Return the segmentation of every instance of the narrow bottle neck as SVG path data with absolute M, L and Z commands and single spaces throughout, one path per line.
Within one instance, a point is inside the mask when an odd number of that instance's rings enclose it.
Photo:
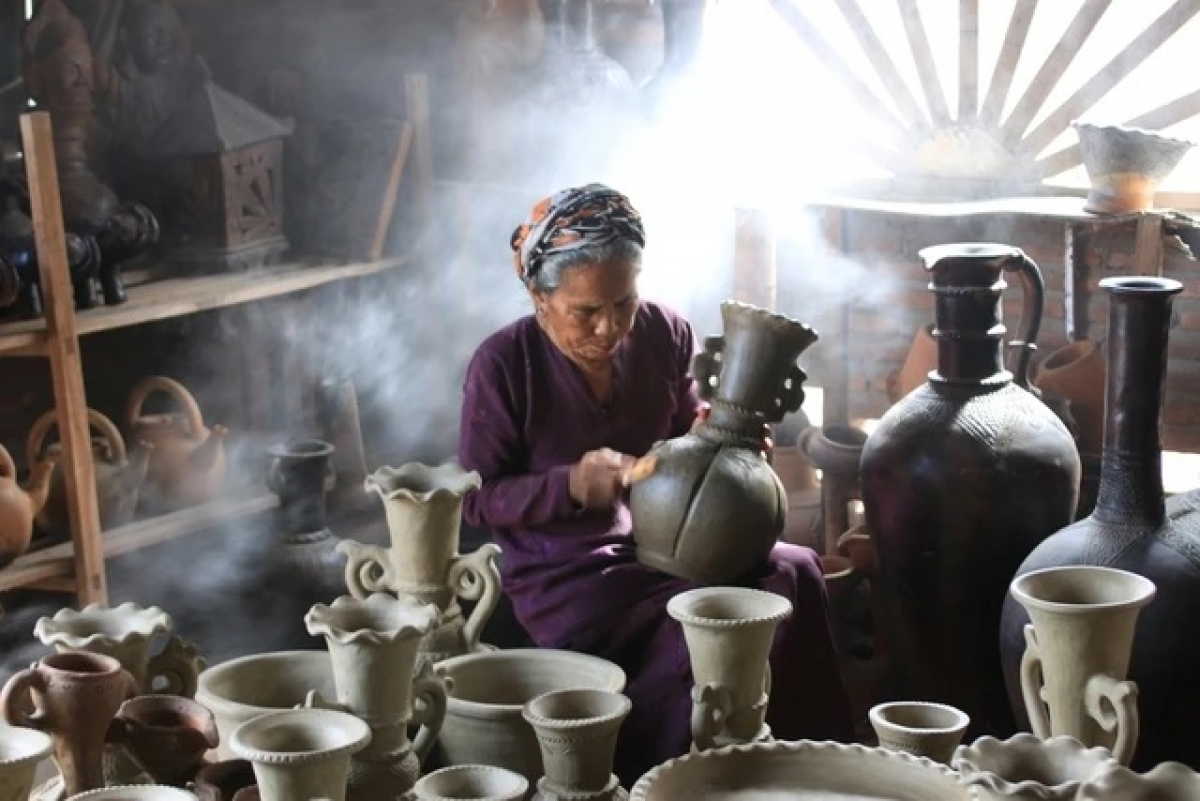
M 937 341 L 938 367 L 935 379 L 957 384 L 1000 385 L 1010 382 L 1011 374 L 1004 368 L 1003 343 L 1007 328 L 1003 325 L 1001 299 L 1005 281 L 999 280 L 990 287 L 962 287 L 930 285 L 930 291 L 934 293 L 936 326 L 933 333 Z

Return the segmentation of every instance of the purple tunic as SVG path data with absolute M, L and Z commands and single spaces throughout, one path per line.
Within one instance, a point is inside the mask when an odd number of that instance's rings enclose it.
M 696 585 L 647 568 L 636 561 L 628 507 L 624 501 L 605 511 L 579 510 L 569 497 L 568 469 L 588 451 L 604 447 L 635 456 L 644 455 L 655 442 L 687 433 L 700 406 L 688 369 L 696 344 L 688 322 L 658 304 L 642 301 L 629 334 L 614 356 L 611 400 L 605 405 L 596 400 L 582 372 L 549 340 L 532 315 L 522 318 L 488 337 L 476 351 L 466 375 L 459 456 L 462 467 L 480 472 L 483 488 L 465 498 L 464 515 L 469 523 L 490 528 L 502 550 L 503 583 L 518 618 L 538 646 L 577 650 L 609 659 L 626 670 L 633 710 L 623 726 L 615 770 L 627 788 L 648 768 L 689 750 L 692 676 L 682 629 L 664 610 L 669 598 Z M 771 656 L 773 686 L 767 718 L 777 739 L 853 739 L 848 700 L 838 671 L 818 557 L 809 549 L 780 543 L 759 575 L 745 582 L 786 596 L 795 606 L 791 619 L 780 626 Z

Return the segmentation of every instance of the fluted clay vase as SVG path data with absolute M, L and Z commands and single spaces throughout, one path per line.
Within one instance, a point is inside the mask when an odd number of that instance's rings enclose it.
M 1173 298 L 1183 286 L 1169 279 L 1139 276 L 1106 278 L 1099 283 L 1109 300 L 1105 442 L 1098 499 L 1094 513 L 1051 536 L 1024 561 L 1016 575 L 1056 566 L 1091 565 L 1121 569 L 1144 576 L 1158 588 L 1154 601 L 1140 612 L 1127 678 L 1138 686 L 1141 723 L 1133 769 L 1143 771 L 1165 761 L 1178 761 L 1200 769 L 1200 741 L 1194 737 L 1194 709 L 1200 709 L 1200 687 L 1193 680 L 1200 672 L 1200 644 L 1190 631 L 1200 599 L 1200 519 L 1164 504 L 1160 426 Z M 1010 704 L 1022 720 L 1026 716 L 1020 677 L 1025 646 L 1024 629 L 1030 615 L 1012 598 L 1005 606 L 1000 644 Z
M 415 801 L 451 801 L 455 799 L 469 799 L 473 801 L 522 801 L 528 792 L 529 782 L 524 776 L 504 768 L 482 765 L 459 765 L 439 769 L 419 779 L 409 797 Z
M 930 373 L 937 368 L 938 353 L 937 344 L 933 331 L 935 326 L 926 324 L 917 328 L 904 361 L 899 369 L 886 380 L 886 392 L 890 403 L 895 404 L 910 392 L 926 382 Z
M 18 485 L 16 467 L 8 451 L 0 445 L 0 569 L 6 567 L 29 549 L 32 540 L 35 517 L 44 506 L 47 500 L 54 465 L 46 461 L 37 466 L 25 487 Z
M 704 750 L 731 744 L 771 739 L 770 728 L 765 721 L 770 689 L 769 654 L 778 624 L 792 614 L 792 605 L 786 598 L 766 591 L 733 587 L 712 587 L 686 591 L 671 598 L 667 606 L 668 614 L 682 624 L 694 678 L 692 729 L 694 750 Z
M 897 701 L 877 704 L 869 710 L 868 719 L 877 737 L 880 747 L 904 752 L 928 758 L 939 763 L 948 764 L 961 742 L 970 718 L 962 711 L 948 705 L 914 701 Z
M 1076 739 L 1068 736 L 1057 736 L 1045 739 L 1023 732 L 1004 740 L 985 735 L 970 744 L 959 747 L 950 763 L 968 785 L 976 790 L 980 801 L 1076 801 L 1081 785 L 1117 764 L 1108 748 L 1088 747 Z
M 1200 796 L 1200 775 L 1184 764 L 1176 762 L 1165 762 L 1143 774 L 1138 774 L 1122 766 L 1111 766 L 1081 786 L 1075 801 L 1192 801 Z
M 814 331 L 800 322 L 747 304 L 728 300 L 721 305 L 724 335 L 705 338 L 703 351 L 694 357 L 691 369 L 702 397 L 713 405 L 708 418 L 688 434 L 656 444 L 642 462 L 653 468 L 648 476 L 634 483 L 629 501 L 638 560 L 651 568 L 701 584 L 735 583 L 764 562 L 784 528 L 788 504 L 787 492 L 762 453 L 763 427 L 800 408 L 804 398 L 802 384 L 807 376 L 795 361 L 818 338 Z
M 375 593 L 362 600 L 342 595 L 329 606 L 316 604 L 304 618 L 310 634 L 324 636 L 331 658 L 338 705 L 371 725 L 372 741 L 353 757 L 349 786 L 350 798 L 380 799 L 389 792 L 411 788 L 444 722 L 447 696 L 444 679 L 434 674 L 428 662 L 423 663 L 424 671 L 416 670 L 419 642 L 440 620 L 440 608 L 410 596 Z M 414 700 L 420 698 L 424 711 L 415 740 L 410 744 L 407 729 L 414 716 Z
M 1091 186 L 1084 206 L 1085 210 L 1099 214 L 1128 214 L 1152 210 L 1155 205 L 1155 194 L 1159 185 L 1176 167 L 1194 143 L 1166 136 L 1150 131 L 1118 125 L 1099 125 L 1077 122 L 1072 124 L 1078 136 L 1081 155 Z
M 3 726 L 0 730 L 0 801 L 28 801 L 39 763 L 50 756 L 53 750 L 53 741 L 49 735 L 36 729 L 25 727 Z
M 89 653 L 58 653 L 48 655 L 33 665 L 14 674 L 0 692 L 0 711 L 9 725 L 37 728 L 49 734 L 53 741 L 55 758 L 68 796 L 104 786 L 103 753 L 108 729 L 121 704 L 138 693 L 139 689 L 133 677 L 112 657 Z
M 1081 462 L 1073 437 L 1056 415 L 1026 388 L 1028 360 L 1040 326 L 1044 292 L 1040 269 L 1018 248 L 989 242 L 940 245 L 920 251 L 936 298 L 937 368 L 925 383 L 889 409 L 872 430 L 863 449 L 860 474 L 866 522 L 879 568 L 871 584 L 881 645 L 895 674 L 896 691 L 912 698 L 950 704 L 972 718 L 967 735 L 1010 733 L 1014 723 L 1005 696 L 995 638 L 1005 594 L 1018 565 L 1040 541 L 1075 518 Z M 1001 308 L 1006 273 L 1018 275 L 1025 291 L 1019 334 L 1012 344 L 1019 354 L 1013 373 L 1004 368 L 1004 336 Z
M 612 771 L 618 733 L 631 708 L 631 701 L 623 694 L 594 690 L 566 690 L 544 694 L 526 703 L 522 715 L 534 730 L 540 746 L 545 774 L 538 782 L 534 801 L 624 801 L 628 796 Z
M 1070 411 L 1078 426 L 1080 449 L 1088 453 L 1100 454 L 1103 442 L 1104 408 L 1106 368 L 1103 350 L 1094 342 L 1082 340 L 1064 346 L 1052 352 L 1031 371 L 1031 382 L 1042 391 L 1044 397 L 1062 399 L 1070 402 Z
M 70 797 L 65 801 L 196 801 L 196 795 L 189 791 L 169 786 L 141 784 L 143 785 L 125 785 L 111 786 L 86 792 Z
M 199 406 L 193 395 L 179 382 L 163 376 L 150 376 L 137 383 L 131 390 L 126 407 L 125 422 L 132 440 L 149 442 L 154 447 L 150 457 L 142 499 L 147 508 L 157 511 L 175 510 L 216 499 L 224 486 L 227 460 L 224 441 L 228 430 L 222 425 L 206 426 Z M 175 402 L 180 411 L 146 414 L 143 409 L 145 402 L 154 394 L 165 394 Z
M 131 601 L 112 607 L 91 603 L 79 611 L 65 606 L 52 617 L 41 617 L 35 625 L 34 636 L 44 644 L 53 647 L 59 652 L 83 651 L 113 656 L 133 676 L 141 692 L 191 697 L 195 695 L 199 673 L 206 666 L 196 647 L 175 635 L 170 637 L 158 653 L 150 655 L 152 639 L 172 631 L 173 623 L 170 615 L 157 606 L 144 607 Z
M 1025 626 L 1026 649 L 1022 659 L 1020 677 L 1025 706 L 1034 734 L 1043 738 L 1059 735 L 1072 736 L 1089 746 L 1107 747 L 1121 764 L 1128 764 L 1136 748 L 1139 726 L 1136 684 L 1125 679 L 1139 611 L 1152 601 L 1156 591 L 1153 582 L 1124 570 L 1086 566 L 1046 568 L 1024 574 L 1012 582 L 1012 595 L 1028 613 L 1032 622 Z
M 127 451 L 126 444 L 115 424 L 97 411 L 88 409 L 89 426 L 100 435 L 92 439 L 92 446 L 96 489 L 101 526 L 105 530 L 123 525 L 133 518 L 153 446 L 144 442 L 137 443 L 131 453 Z M 37 517 L 38 527 L 52 536 L 70 536 L 65 476 L 63 470 L 55 470 L 47 502 Z M 34 465 L 46 460 L 60 466 L 62 462 L 62 443 L 47 444 L 47 437 L 57 425 L 56 410 L 49 410 L 36 420 L 28 435 L 26 453 L 28 464 Z
M 197 772 L 193 782 L 192 790 L 201 801 L 232 801 L 240 790 L 257 785 L 252 763 L 243 759 L 230 759 L 207 764 Z
M 420 648 L 423 658 L 431 662 L 490 648 L 479 641 L 482 630 L 498 603 L 501 589 L 499 569 L 495 561 L 501 550 L 489 542 L 465 557 L 459 553 L 462 502 L 466 494 L 481 488 L 480 475 L 452 463 L 433 466 L 410 462 L 399 467 L 381 467 L 366 479 L 365 487 L 383 500 L 391 544 L 386 548 L 343 540 L 338 549 L 347 556 L 345 579 L 350 594 L 359 599 L 375 592 L 405 593 L 438 606 L 442 611 L 442 621 L 423 638 Z M 475 603 L 470 616 L 464 619 L 459 599 Z
M 219 737 L 214 718 L 210 710 L 193 700 L 179 696 L 151 694 L 130 699 L 120 707 L 109 730 L 109 740 L 123 746 L 136 765 L 159 784 L 180 786 L 192 779 L 203 764 L 207 752 L 218 745 Z
M 229 744 L 236 755 L 253 763 L 261 801 L 295 801 L 299 799 L 324 799 L 328 801 L 345 801 L 351 757 L 368 744 L 372 733 L 366 723 L 350 713 L 325 709 L 304 708 L 266 713 L 243 724 L 232 733 Z

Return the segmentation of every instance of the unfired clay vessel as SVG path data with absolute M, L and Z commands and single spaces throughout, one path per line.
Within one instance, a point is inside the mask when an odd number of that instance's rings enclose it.
M 203 764 L 206 753 L 218 745 L 218 733 L 212 712 L 194 700 L 172 695 L 143 695 L 127 701 L 122 705 L 109 729 L 109 740 L 122 745 L 135 764 L 160 784 L 180 786 L 192 778 Z
M 366 478 L 365 487 L 382 499 L 388 524 L 391 546 L 386 548 L 344 540 L 337 548 L 347 556 L 345 579 L 351 595 L 361 599 L 374 592 L 406 593 L 442 609 L 441 623 L 423 638 L 420 651 L 430 662 L 488 649 L 479 638 L 499 599 L 501 587 L 496 558 L 500 551 L 494 544 L 485 544 L 468 556 L 458 554 L 463 496 L 480 488 L 480 475 L 451 463 L 435 466 L 409 462 L 397 468 L 382 467 Z M 458 600 L 475 602 L 470 616 L 464 619 Z
M 964 712 L 948 705 L 929 702 L 900 701 L 877 704 L 869 710 L 868 719 L 877 736 L 880 747 L 909 753 L 928 758 L 938 763 L 948 764 L 960 743 L 969 723 L 969 718 Z
M 1200 797 L 1200 775 L 1184 764 L 1177 762 L 1164 762 L 1144 774 L 1138 774 L 1124 767 L 1114 765 L 1082 785 L 1076 801 L 1192 801 Z
M 53 748 L 52 737 L 34 728 L 9 726 L 0 726 L 0 801 L 28 801 L 39 763 L 51 755 Z
M 627 678 L 620 667 L 604 659 L 571 651 L 548 649 L 507 649 L 490 652 L 464 655 L 438 663 L 434 669 L 450 682 L 446 719 L 435 750 L 441 756 L 440 763 L 450 765 L 491 765 L 519 772 L 532 784 L 544 775 L 540 747 L 532 729 L 521 715 L 525 703 L 548 692 L 575 689 L 593 689 L 621 693 Z
M 1091 186 L 1084 209 L 1097 214 L 1115 214 L 1143 212 L 1154 208 L 1157 187 L 1175 168 L 1194 143 L 1162 135 L 1155 132 L 1119 125 L 1099 125 L 1077 122 L 1073 126 L 1078 136 L 1081 155 Z
M 230 737 L 230 747 L 238 756 L 253 762 L 260 798 L 264 801 L 296 801 L 300 799 L 322 799 L 326 801 L 345 801 L 351 757 L 369 743 L 371 732 L 367 724 L 352 714 L 333 710 L 304 708 L 271 712 L 257 717 L 239 726 Z
M 731 587 L 713 587 L 690 590 L 675 596 L 667 604 L 668 613 L 682 624 L 694 678 L 692 730 L 694 748 L 699 750 L 771 738 L 770 729 L 765 720 L 770 688 L 768 657 L 778 624 L 792 613 L 792 604 L 783 596 L 755 589 Z
M 188 791 L 168 786 L 156 785 L 124 785 L 107 787 L 86 792 L 73 796 L 66 801 L 196 801 L 196 796 Z
M 612 769 L 617 739 L 621 725 L 631 710 L 631 701 L 623 694 L 597 690 L 566 690 L 545 694 L 525 703 L 522 716 L 533 727 L 539 743 L 545 774 L 538 782 L 534 801 L 624 801 L 627 797 Z
M 472 801 L 523 801 L 528 791 L 529 783 L 526 778 L 512 771 L 492 766 L 475 765 L 450 766 L 436 771 L 420 779 L 405 801 L 453 801 L 457 799 L 468 799 Z
M 1136 684 L 1126 680 L 1138 612 L 1155 597 L 1155 584 L 1140 575 L 1113 568 L 1074 566 L 1032 571 L 1013 580 L 1011 592 L 1033 621 L 1025 627 L 1026 649 L 1021 666 L 1021 686 L 1034 734 L 1044 739 L 1056 734 L 1075 737 L 1087 745 L 1108 747 L 1122 764 L 1130 762 L 1137 744 L 1139 725 Z
M 1089 748 L 1075 738 L 1058 736 L 1043 740 L 1031 734 L 1022 732 L 1002 741 L 990 736 L 984 736 L 972 743 L 958 748 L 951 763 L 966 783 L 976 789 L 982 801 L 1074 801 L 1082 784 L 1116 763 L 1108 749 L 1100 747 Z

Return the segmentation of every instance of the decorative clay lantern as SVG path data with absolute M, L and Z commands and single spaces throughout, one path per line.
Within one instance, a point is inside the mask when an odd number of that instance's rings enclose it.
M 293 132 L 291 123 L 277 119 L 211 81 L 206 81 L 156 133 L 151 146 L 156 156 L 166 161 L 170 190 L 164 193 L 166 256 L 183 270 L 199 272 L 257 267 L 272 261 L 288 247 L 282 224 L 282 141 Z

